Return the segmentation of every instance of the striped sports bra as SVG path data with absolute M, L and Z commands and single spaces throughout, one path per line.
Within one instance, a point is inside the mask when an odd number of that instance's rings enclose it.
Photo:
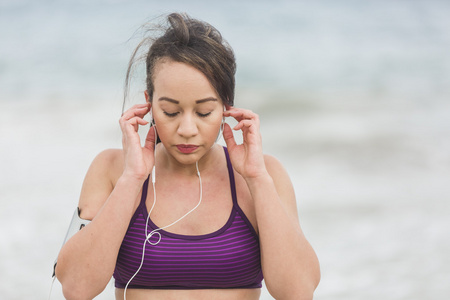
M 140 271 L 129 284 L 128 288 L 147 289 L 218 289 L 241 288 L 261 288 L 263 279 L 260 256 L 260 246 L 258 237 L 252 225 L 237 203 L 235 183 L 232 165 L 226 148 L 224 147 L 227 162 L 233 206 L 229 219 L 224 226 L 215 232 L 203 235 L 182 235 L 160 230 L 161 238 L 160 242 L 155 245 L 146 244 L 144 262 Z M 149 179 L 144 184 L 140 204 L 133 216 L 120 248 L 114 272 L 115 288 L 125 288 L 126 284 L 137 270 L 141 262 L 144 241 L 146 237 L 145 230 L 145 223 L 149 212 L 145 204 Z M 148 228 L 149 232 L 158 228 L 149 218 Z M 158 235 L 151 237 L 157 242 Z

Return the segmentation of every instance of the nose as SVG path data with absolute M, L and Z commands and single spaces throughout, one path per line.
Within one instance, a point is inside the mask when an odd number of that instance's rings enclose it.
M 189 115 L 186 115 L 181 118 L 180 123 L 177 130 L 177 133 L 181 136 L 185 138 L 190 138 L 196 136 L 198 133 L 198 128 L 196 123 L 193 117 Z

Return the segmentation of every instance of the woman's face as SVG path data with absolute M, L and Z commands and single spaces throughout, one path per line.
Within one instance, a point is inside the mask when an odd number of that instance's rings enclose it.
M 183 164 L 192 164 L 199 160 L 204 154 L 208 152 L 215 142 L 223 119 L 223 103 L 205 75 L 193 67 L 186 64 L 164 59 L 155 66 L 154 79 L 154 91 L 152 99 L 152 110 L 158 134 L 165 148 L 177 161 Z

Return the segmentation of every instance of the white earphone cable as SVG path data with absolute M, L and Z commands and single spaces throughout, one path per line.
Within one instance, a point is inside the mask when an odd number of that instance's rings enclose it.
M 155 229 L 148 233 L 148 224 L 151 213 L 155 207 L 156 201 L 156 191 L 155 184 L 156 180 L 155 175 L 155 165 L 153 168 L 151 176 L 152 177 L 153 193 L 153 203 L 148 214 L 146 221 L 145 228 L 145 232 L 146 238 L 143 244 L 142 254 L 141 261 L 140 265 L 137 270 L 127 283 L 124 289 L 124 300 L 126 300 L 126 292 L 128 287 L 131 282 L 140 271 L 143 265 L 145 257 L 145 250 L 147 242 L 152 245 L 157 245 L 161 240 L 161 235 L 158 231 L 165 229 L 175 224 L 183 219 L 195 210 L 201 204 L 202 200 L 202 182 L 200 172 L 198 166 L 198 162 L 197 160 L 196 165 L 197 174 L 199 178 L 199 183 L 200 195 L 199 200 L 196 206 L 181 217 L 175 221 L 166 226 Z M 151 242 L 150 239 L 154 234 L 158 234 L 158 242 Z M 155 155 L 156 153 L 156 128 L 155 130 Z

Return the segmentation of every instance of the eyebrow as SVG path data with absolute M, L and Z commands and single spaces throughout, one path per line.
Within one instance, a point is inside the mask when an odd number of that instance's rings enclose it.
M 212 97 L 207 97 L 209 98 L 200 99 L 195 101 L 197 105 L 198 104 L 199 104 L 211 101 L 219 101 L 216 98 Z M 175 104 L 179 104 L 180 102 L 177 100 L 168 97 L 164 97 L 164 96 L 157 99 L 160 101 L 167 101 Z

